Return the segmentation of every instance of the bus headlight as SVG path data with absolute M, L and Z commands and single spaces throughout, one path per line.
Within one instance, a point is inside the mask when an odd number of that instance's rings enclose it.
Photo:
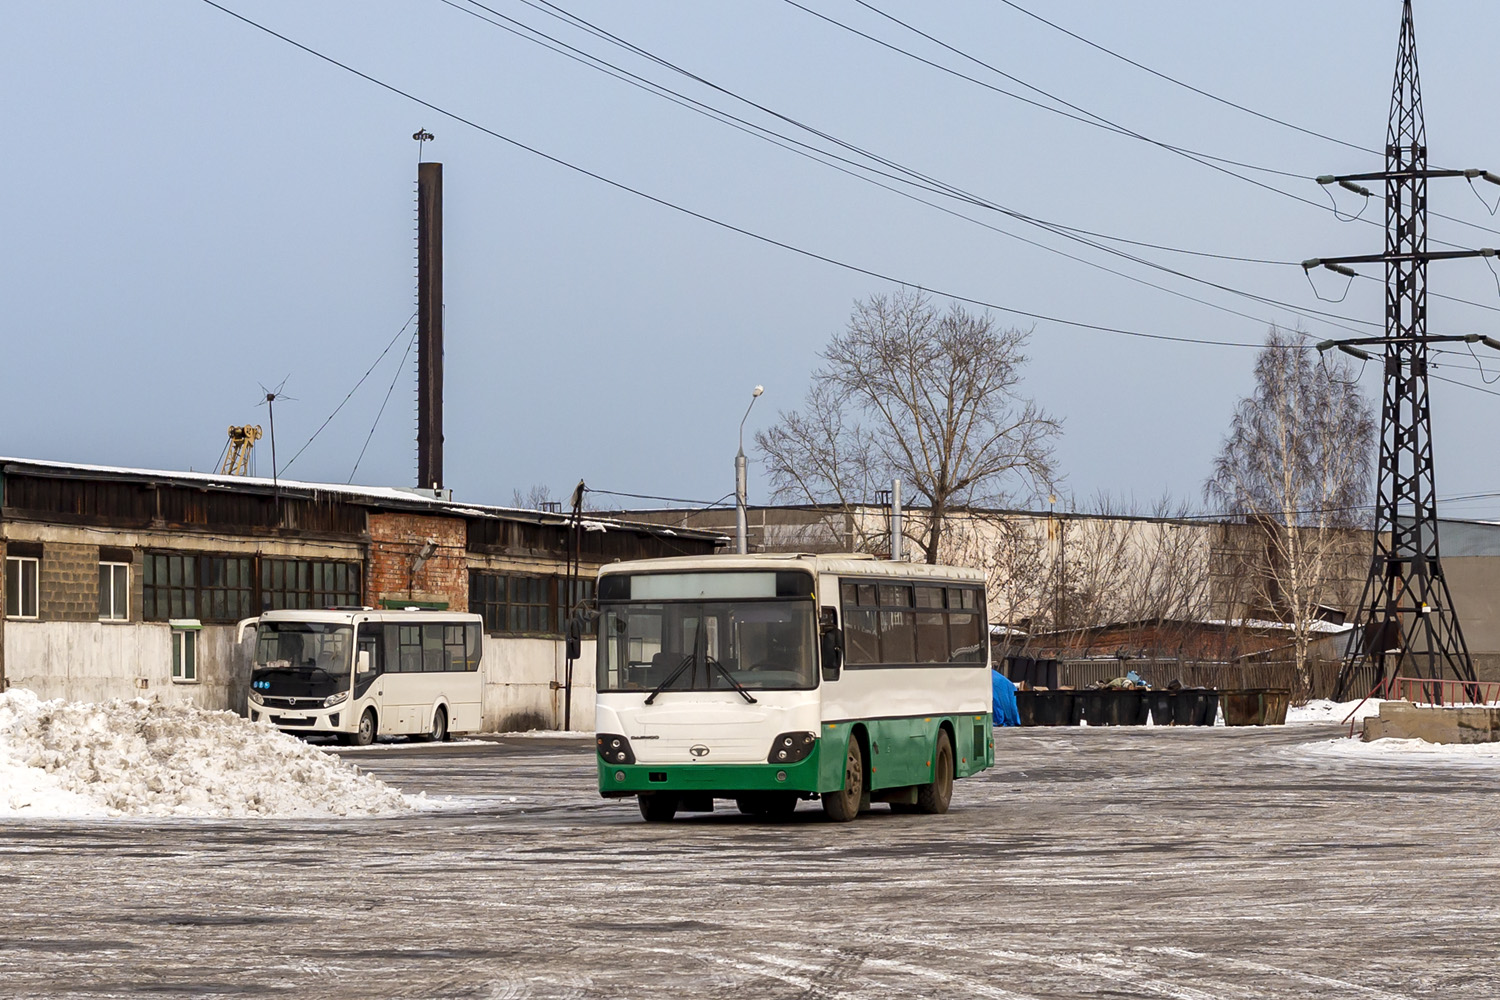
M 767 758 L 769 764 L 790 764 L 799 762 L 805 759 L 812 753 L 817 741 L 817 734 L 810 732 L 792 732 L 780 734 L 776 737 Z
M 349 692 L 345 691 L 336 693 L 325 698 L 323 702 L 324 707 L 331 707 L 341 703 L 349 698 Z
M 599 755 L 607 762 L 613 764 L 635 764 L 635 758 L 628 739 L 622 735 L 612 734 L 597 734 L 596 741 Z
M 258 705 L 262 705 L 264 704 L 262 696 L 259 692 L 252 688 L 248 694 L 248 698 L 251 703 Z

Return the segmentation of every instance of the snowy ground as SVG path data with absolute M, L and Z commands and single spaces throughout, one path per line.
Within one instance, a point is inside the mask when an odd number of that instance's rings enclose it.
M 359 766 L 403 791 L 457 797 L 467 808 L 356 819 L 92 821 L 0 820 L 0 996 L 208 996 L 566 998 L 620 997 L 879 998 L 1177 998 L 1181 1000 L 1388 1000 L 1499 997 L 1500 857 L 1500 765 L 1420 768 L 1309 751 L 1339 735 L 1337 724 L 1252 729 L 1014 729 L 997 732 L 999 767 L 957 785 L 952 812 L 942 817 L 896 816 L 881 807 L 851 825 L 829 825 L 807 804 L 787 824 L 756 821 L 723 811 L 657 827 L 641 823 L 633 803 L 598 799 L 591 746 L 575 738 L 504 737 L 411 752 L 393 745 L 358 754 Z

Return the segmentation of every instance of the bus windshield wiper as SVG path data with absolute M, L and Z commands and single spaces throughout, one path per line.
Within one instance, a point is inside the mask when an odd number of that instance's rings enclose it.
M 705 658 L 708 665 L 719 672 L 729 684 L 735 690 L 750 704 L 757 703 L 757 699 L 738 681 L 734 678 L 731 672 L 718 660 L 710 656 Z
M 649 705 L 653 704 L 655 698 L 673 683 L 694 663 L 695 653 L 686 654 L 682 661 L 660 684 L 656 686 L 644 700 L 644 704 Z

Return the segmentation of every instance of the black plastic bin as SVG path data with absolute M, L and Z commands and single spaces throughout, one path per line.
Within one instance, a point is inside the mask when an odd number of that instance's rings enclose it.
M 1138 689 L 1116 689 L 1114 693 L 1116 725 L 1129 726 L 1144 726 L 1149 716 L 1150 708 L 1149 692 Z
M 1181 688 L 1176 691 L 1173 701 L 1173 724 L 1180 726 L 1202 725 L 1201 718 L 1206 712 L 1205 708 L 1207 692 L 1200 688 Z
M 1178 724 L 1176 719 L 1178 699 L 1175 691 L 1167 690 L 1153 690 L 1145 693 L 1145 697 L 1149 702 L 1151 721 L 1154 726 L 1168 726 Z
M 1033 703 L 1033 718 L 1032 725 L 1043 726 L 1056 726 L 1077 725 L 1077 720 L 1074 705 L 1074 691 L 1043 690 L 1031 691 Z
M 1194 725 L 1211 727 L 1215 725 L 1218 717 L 1220 704 L 1220 692 L 1215 689 L 1203 689 L 1203 696 L 1200 707 L 1194 713 Z
M 1076 693 L 1076 697 L 1082 702 L 1082 721 L 1091 727 L 1103 726 L 1116 724 L 1117 706 L 1108 689 L 1087 689 Z

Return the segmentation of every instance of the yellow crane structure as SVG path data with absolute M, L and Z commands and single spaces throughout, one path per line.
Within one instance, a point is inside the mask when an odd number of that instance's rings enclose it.
M 228 426 L 228 444 L 223 464 L 220 473 L 225 475 L 248 476 L 249 463 L 255 441 L 263 435 L 260 425 Z

